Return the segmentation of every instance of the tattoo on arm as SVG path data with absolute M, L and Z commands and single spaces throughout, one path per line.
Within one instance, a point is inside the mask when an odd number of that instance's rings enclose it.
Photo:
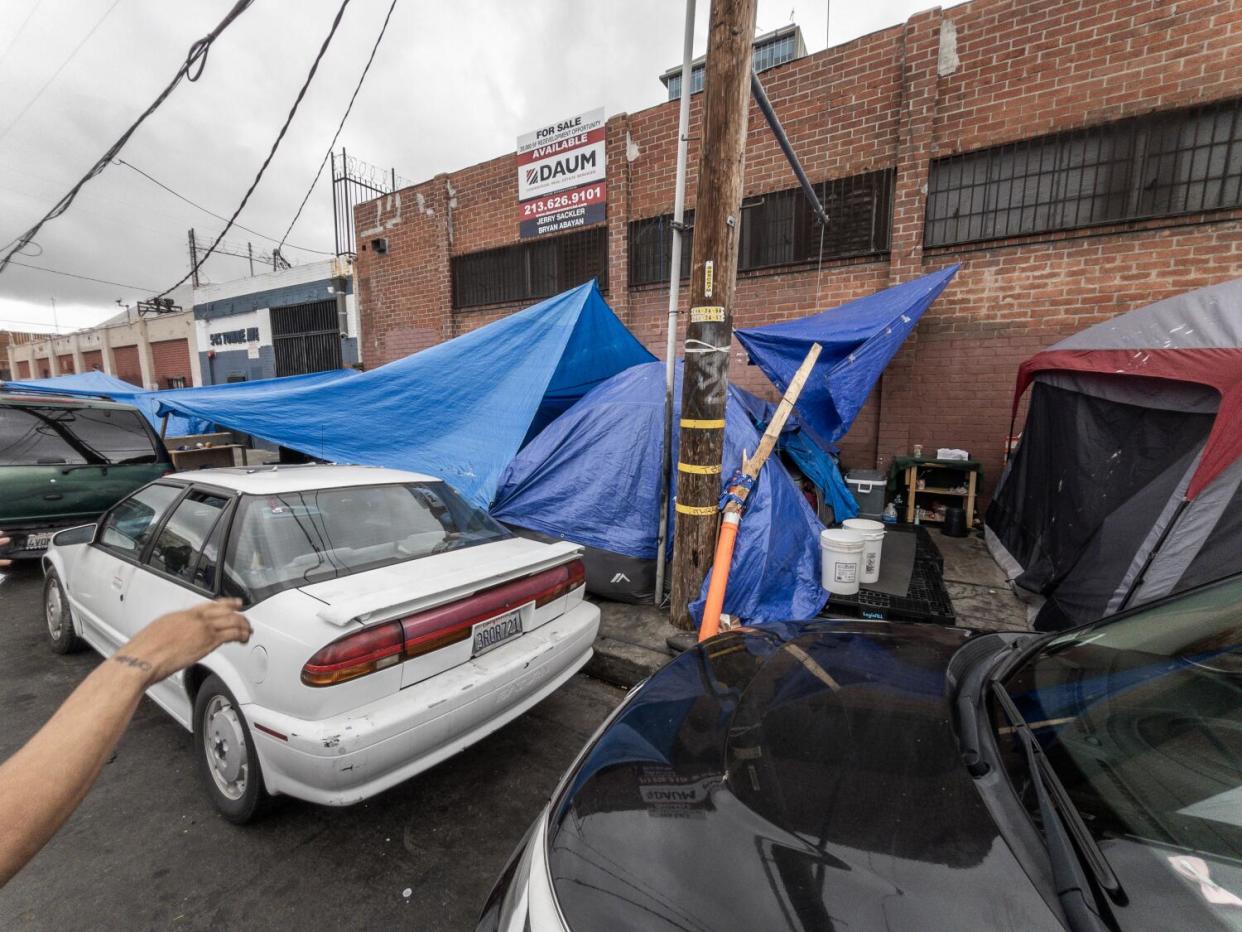
M 112 656 L 110 659 L 145 672 L 149 672 L 153 669 L 151 664 L 144 660 L 130 656 L 117 654 Z

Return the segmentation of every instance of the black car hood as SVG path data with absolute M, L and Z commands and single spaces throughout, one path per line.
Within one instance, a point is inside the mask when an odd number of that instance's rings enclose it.
M 972 635 L 959 629 L 879 623 L 816 622 L 734 632 L 686 652 L 647 682 L 583 760 L 550 814 L 548 864 L 564 916 L 573 929 L 1053 928 L 1058 924 L 999 834 L 961 760 L 946 697 L 945 672 L 951 658 Z

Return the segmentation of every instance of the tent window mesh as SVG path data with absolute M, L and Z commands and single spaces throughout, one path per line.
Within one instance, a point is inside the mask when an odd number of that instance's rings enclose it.
M 925 246 L 942 246 L 1242 206 L 1242 98 L 1206 106 L 1147 115 L 1088 128 L 1049 135 L 935 160 L 930 167 L 925 226 Z
M 454 308 L 460 308 L 543 299 L 582 284 L 594 278 L 598 279 L 601 290 L 607 290 L 608 257 L 606 228 L 598 227 L 586 231 L 454 257 L 451 261 Z
M 886 254 L 890 247 L 894 170 L 884 170 L 818 183 L 814 187 L 830 219 L 827 228 L 822 231 L 822 258 L 831 259 Z M 747 198 L 742 205 L 738 270 L 745 271 L 816 261 L 821 257 L 821 231 L 811 208 L 800 188 L 793 188 Z M 629 282 L 632 287 L 668 281 L 672 239 L 671 214 L 629 223 L 630 257 Z M 683 243 L 682 280 L 689 277 L 692 231 L 688 231 Z M 693 212 L 687 212 L 686 226 L 693 224 Z

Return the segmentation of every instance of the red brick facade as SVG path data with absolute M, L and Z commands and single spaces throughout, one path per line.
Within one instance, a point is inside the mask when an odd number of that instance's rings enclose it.
M 898 354 L 842 444 L 846 466 L 883 464 L 912 445 L 966 447 L 986 463 L 985 498 L 1000 470 L 1016 368 L 1031 353 L 1098 320 L 1188 289 L 1242 276 L 1242 209 L 949 247 L 923 248 L 925 196 L 930 159 L 1180 106 L 1242 96 L 1242 0 L 1172 2 L 1117 0 L 975 0 L 955 8 L 922 12 L 903 23 L 763 73 L 764 85 L 809 176 L 816 182 L 888 167 L 897 169 L 890 255 L 879 260 L 835 260 L 741 274 L 733 320 L 739 328 L 802 316 L 959 261 L 963 269 Z M 511 154 L 409 188 L 359 207 L 355 216 L 359 246 L 356 274 L 364 357 L 374 366 L 512 313 L 514 305 L 452 310 L 449 257 L 517 241 L 516 172 Z M 628 222 L 672 211 L 677 103 L 668 102 L 637 113 L 616 115 L 607 122 L 610 305 L 658 356 L 663 352 L 667 290 L 658 286 L 628 288 Z M 752 108 L 746 164 L 746 195 L 784 190 L 796 184 L 760 114 Z M 772 397 L 772 388 L 735 345 L 731 379 Z M 694 207 L 701 96 L 692 97 L 687 207 Z M 388 238 L 388 254 L 378 256 L 364 245 L 378 235 Z
M 90 350 L 82 353 L 83 371 L 88 372 L 95 370 L 104 371 L 103 355 L 101 350 Z
M 74 359 L 72 354 L 61 354 L 56 357 L 60 375 L 66 375 L 75 373 Z
M 172 379 L 182 379 L 186 388 L 192 384 L 188 342 L 185 338 L 160 341 L 155 341 L 150 344 L 152 357 L 154 377 L 161 389 L 173 387 Z
M 112 348 L 113 358 L 115 369 L 114 375 L 118 378 L 134 385 L 144 387 L 138 349 L 136 345 L 118 346 Z

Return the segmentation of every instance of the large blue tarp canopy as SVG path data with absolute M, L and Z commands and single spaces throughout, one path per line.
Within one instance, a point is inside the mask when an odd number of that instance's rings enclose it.
M 823 350 L 795 406 L 815 433 L 831 444 L 847 432 L 878 378 L 925 311 L 941 293 L 961 266 L 955 265 L 805 318 L 734 331 L 753 363 L 757 364 L 779 390 L 784 391 L 814 342 L 820 343 Z
M 519 527 L 639 559 L 655 559 L 661 492 L 664 398 L 664 368 L 660 362 L 630 368 L 597 387 L 534 438 L 511 462 L 502 476 L 492 514 L 500 520 Z M 819 583 L 818 534 L 823 527 L 778 460 L 773 458 L 762 471 L 739 532 L 723 611 L 753 622 L 815 617 L 827 599 Z M 741 463 L 743 450 L 756 451 L 760 438 L 734 388 L 730 386 L 726 417 L 723 483 Z M 690 608 L 695 618 L 701 618 L 702 596 Z M 676 463 L 678 432 L 674 431 L 673 459 Z M 679 383 L 673 396 L 679 409 L 681 394 Z
M 486 507 L 494 494 L 500 474 L 529 436 L 598 384 L 626 368 L 655 359 L 614 315 L 593 281 L 459 337 L 356 376 L 327 384 L 295 385 L 248 383 L 233 391 L 193 389 L 162 393 L 160 410 L 201 418 L 322 459 L 422 471 L 444 479 L 474 503 Z

